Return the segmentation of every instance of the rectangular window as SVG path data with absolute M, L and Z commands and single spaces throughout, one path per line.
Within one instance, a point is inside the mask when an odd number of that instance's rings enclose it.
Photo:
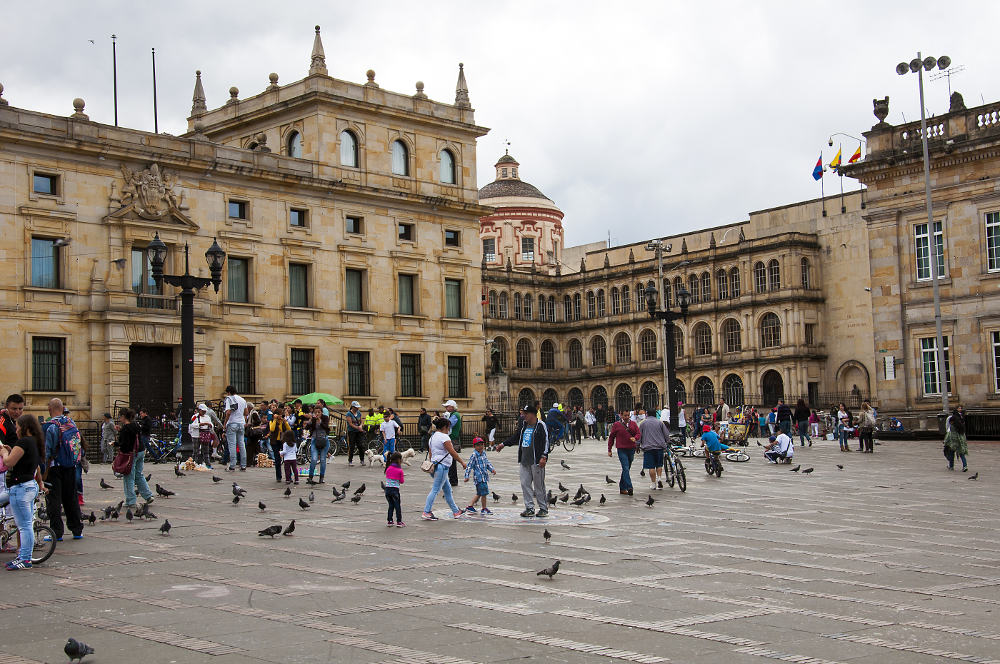
M 446 230 L 444 231 L 445 235 L 445 245 L 452 247 L 460 247 L 460 232 L 456 230 Z
M 1000 271 L 1000 212 L 991 212 L 986 214 L 985 219 L 986 242 L 987 256 L 987 268 L 989 272 Z
M 467 383 L 466 360 L 465 356 L 448 356 L 448 398 L 467 398 Z
M 815 332 L 816 324 L 806 323 L 804 326 L 805 345 L 815 345 Z
M 351 269 L 345 270 L 345 309 L 349 311 L 364 311 L 364 280 L 365 272 L 361 270 Z
M 245 258 L 229 257 L 227 261 L 227 295 L 226 299 L 230 302 L 246 303 L 249 302 L 249 259 Z
M 308 210 L 297 208 L 291 208 L 289 211 L 289 224 L 294 227 L 306 227 L 307 225 Z
M 32 342 L 32 390 L 44 392 L 60 392 L 65 390 L 65 338 L 33 337 Z
M 306 264 L 290 263 L 288 269 L 289 291 L 289 306 L 296 307 L 309 307 L 309 291 L 308 276 L 309 266 Z
M 348 234 L 363 234 L 363 218 L 356 216 L 345 216 L 345 229 Z
M 445 279 L 445 294 L 446 306 L 445 317 L 450 318 L 463 318 L 462 295 L 462 284 L 461 280 Z
M 414 228 L 413 224 L 407 223 L 400 223 L 398 226 L 398 239 L 404 241 L 414 241 Z
M 291 393 L 297 396 L 307 394 L 315 391 L 315 373 L 314 358 L 315 354 L 313 349 L 301 349 L 291 348 Z
M 929 247 L 928 226 L 927 222 L 914 225 L 917 281 L 931 280 L 931 269 L 929 259 Z M 934 222 L 934 237 L 937 277 L 942 279 L 945 273 L 944 268 L 943 231 L 942 222 Z
M 938 371 L 936 345 L 936 339 L 933 337 L 920 339 L 922 372 L 923 372 L 923 392 L 925 396 L 940 395 L 941 391 Z M 943 336 L 943 344 L 944 368 L 948 393 L 950 394 L 952 389 L 950 371 L 950 363 L 948 343 L 948 336 Z
M 415 293 L 415 279 L 414 275 L 404 274 L 398 274 L 398 288 L 399 310 L 399 314 L 415 315 L 414 297 Z
M 994 388 L 996 392 L 1000 393 L 1000 332 L 996 331 L 991 332 L 991 339 L 994 363 Z
M 59 277 L 60 272 L 59 257 L 59 248 L 52 239 L 37 238 L 33 237 L 31 241 L 31 286 L 41 288 L 60 288 Z
M 228 217 L 232 219 L 247 220 L 247 203 L 243 201 L 230 200 L 228 203 Z
M 174 300 L 162 298 L 163 292 L 161 287 L 157 285 L 152 276 L 152 269 L 148 249 L 133 248 L 131 252 L 132 284 L 132 289 L 136 296 L 136 306 L 144 308 L 163 309 L 169 309 L 175 306 Z
M 251 346 L 229 346 L 229 383 L 236 388 L 237 393 L 243 395 L 256 393 L 255 386 L 255 349 Z
M 48 174 L 34 173 L 32 187 L 34 193 L 46 195 L 58 195 L 58 176 Z
M 421 356 L 418 354 L 401 354 L 400 359 L 401 392 L 399 396 L 408 397 L 418 397 L 422 396 L 421 372 Z
M 521 249 L 522 261 L 527 262 L 534 262 L 535 242 L 534 238 L 528 238 L 526 237 L 521 239 Z
M 358 351 L 348 351 L 348 391 L 351 396 L 366 396 L 370 393 L 369 370 L 369 353 Z
M 496 258 L 496 238 L 487 238 L 483 240 L 483 254 L 485 262 L 495 262 Z

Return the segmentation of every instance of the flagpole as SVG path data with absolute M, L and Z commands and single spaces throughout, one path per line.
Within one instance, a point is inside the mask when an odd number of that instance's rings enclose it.
M 822 216 L 825 217 L 827 216 L 827 211 L 825 205 L 825 194 L 824 185 L 823 172 L 821 172 L 820 183 L 821 181 L 821 190 L 822 212 Z
M 113 87 L 114 121 L 116 128 L 118 125 L 118 113 L 117 80 L 116 46 L 116 35 L 111 35 L 113 51 Z
M 154 133 L 158 133 L 158 124 L 157 101 L 156 74 L 155 48 L 151 48 L 152 66 L 152 75 L 153 97 L 154 125 Z
M 843 176 L 843 174 L 840 168 L 836 169 L 840 179 L 841 214 L 846 213 L 846 207 L 844 203 Z M 838 144 L 838 154 L 842 155 L 842 144 Z

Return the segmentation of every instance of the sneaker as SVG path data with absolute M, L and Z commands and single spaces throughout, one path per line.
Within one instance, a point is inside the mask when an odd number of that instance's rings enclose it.
M 473 514 L 477 514 L 477 511 L 475 507 L 471 506 L 467 506 L 465 509 L 465 513 Z
M 421 517 L 423 520 L 432 521 L 436 521 L 439 519 L 431 512 L 423 512 Z
M 5 565 L 6 569 L 11 571 L 27 569 L 32 569 L 32 564 L 30 560 L 23 560 L 16 558 Z
M 548 516 L 548 511 L 545 509 L 541 509 L 535 514 L 536 518 L 544 518 Z
M 662 480 L 658 480 L 657 484 L 659 489 L 663 489 L 664 487 L 663 481 Z
M 523 518 L 529 518 L 535 516 L 535 512 L 533 508 L 527 508 L 519 514 Z
M 148 505 L 153 503 L 155 499 L 155 497 L 151 495 L 150 497 L 144 499 L 145 504 Z
M 79 495 L 78 498 L 78 504 L 79 506 L 83 506 L 85 505 L 84 498 L 82 495 Z
M 491 510 L 488 509 L 490 508 L 483 507 L 480 513 L 484 515 L 491 515 L 493 514 Z
M 655 482 L 650 485 L 650 490 L 655 490 L 658 488 L 656 483 Z
M 348 465 L 348 467 L 353 467 L 354 465 L 354 463 L 353 462 L 349 462 Z
M 246 472 L 246 467 L 241 467 L 239 468 L 240 472 Z
M 967 472 L 968 469 L 967 466 L 963 466 L 962 471 L 963 472 Z
M 387 527 L 394 527 L 395 523 L 391 520 L 387 522 Z
M 75 540 L 79 540 L 83 539 L 83 534 L 81 533 L 82 534 L 77 534 L 73 535 L 72 539 Z
M 57 542 L 63 542 L 63 538 L 62 536 L 58 536 L 56 539 Z
M 400 521 L 399 520 L 396 524 L 397 529 L 398 528 L 405 527 L 405 526 L 404 522 Z

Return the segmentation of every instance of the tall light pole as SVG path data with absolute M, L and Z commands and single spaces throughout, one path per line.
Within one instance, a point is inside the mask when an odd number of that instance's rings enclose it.
M 645 249 L 655 253 L 658 265 L 658 278 L 657 283 L 660 287 L 661 291 L 659 301 L 659 306 L 661 310 L 666 310 L 665 291 L 662 287 L 663 281 L 663 255 L 664 251 L 669 252 L 672 248 L 672 244 L 667 244 L 665 250 L 662 239 L 653 239 L 646 243 Z M 669 340 L 665 336 L 663 342 L 663 380 L 664 390 L 661 397 L 661 408 L 666 407 L 664 404 L 668 405 L 672 402 L 667 401 L 669 390 L 669 378 L 666 358 L 667 358 Z M 671 408 L 675 408 L 674 404 Z
M 938 279 L 936 235 L 935 236 L 931 195 L 929 151 L 922 74 L 923 70 L 931 71 L 935 66 L 944 71 L 951 65 L 951 59 L 946 55 L 936 59 L 932 56 L 922 59 L 920 51 L 910 63 L 901 62 L 896 67 L 897 74 L 917 73 L 921 120 L 921 137 L 923 156 L 923 165 L 925 185 L 925 203 L 928 227 L 928 246 L 935 324 L 936 366 L 938 377 L 938 386 L 941 391 L 942 409 L 946 415 L 949 409 L 948 386 L 948 376 L 945 369 L 941 311 Z
M 657 289 L 650 285 L 644 291 L 646 299 L 647 310 L 650 318 L 657 319 L 664 321 L 664 334 L 667 341 L 664 362 L 667 381 L 665 390 L 667 394 L 670 416 L 669 428 L 671 432 L 676 432 L 678 428 L 678 415 L 676 386 L 674 331 L 674 321 L 681 318 L 686 319 L 689 303 L 689 293 L 682 285 L 675 297 L 679 307 L 679 312 L 671 311 L 668 307 L 657 311 Z

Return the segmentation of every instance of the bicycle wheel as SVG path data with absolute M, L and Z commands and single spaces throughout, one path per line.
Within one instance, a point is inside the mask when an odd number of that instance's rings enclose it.
M 666 477 L 666 481 L 669 487 L 673 488 L 675 482 L 675 478 L 676 472 L 674 466 L 674 462 L 671 458 L 665 465 Z
M 676 477 L 677 485 L 681 492 L 686 492 L 686 477 L 684 469 L 678 460 L 677 469 L 677 475 Z
M 692 451 L 691 456 L 700 458 L 702 457 L 706 457 L 706 453 L 705 448 L 697 448 Z
M 33 565 L 41 564 L 48 560 L 54 553 L 56 546 L 56 537 L 53 530 L 48 526 L 40 525 L 37 521 L 34 526 L 35 542 L 32 552 L 31 561 Z M 9 536 L 4 538 L 4 544 L 7 545 L 8 541 L 18 548 L 20 547 L 20 540 L 18 531 L 13 531 Z
M 736 451 L 727 453 L 725 456 L 728 461 L 739 462 L 744 462 L 749 461 L 750 457 L 751 456 L 741 449 Z
M 576 446 L 576 442 L 571 438 L 567 438 L 563 440 L 563 445 L 566 451 L 569 452 L 573 450 Z
M 367 449 L 371 451 L 374 454 L 383 454 L 383 444 L 381 438 L 374 438 L 370 441 L 369 441 Z
M 706 473 L 710 476 L 714 474 L 714 469 L 713 458 L 710 456 L 706 456 L 704 462 Z

